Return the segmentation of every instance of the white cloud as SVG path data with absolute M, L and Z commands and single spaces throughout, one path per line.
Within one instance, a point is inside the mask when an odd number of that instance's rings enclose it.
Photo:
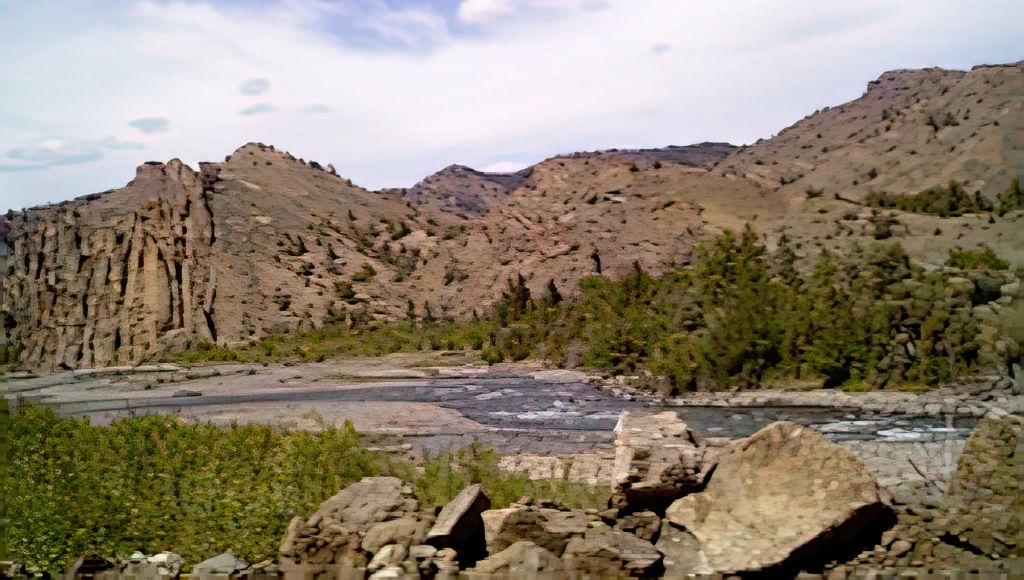
M 518 171 L 531 165 L 532 163 L 527 163 L 512 161 L 498 161 L 485 166 L 480 170 L 484 172 L 503 173 L 510 173 Z
M 666 42 L 657 42 L 651 46 L 650 50 L 654 55 L 662 54 L 669 51 L 673 48 L 671 43 Z
M 49 139 L 25 146 L 12 148 L 6 152 L 7 162 L 0 162 L 0 172 L 15 172 L 40 170 L 57 166 L 84 164 L 100 160 L 104 157 L 104 149 L 116 150 L 141 149 L 142 144 L 131 142 L 123 142 L 111 137 L 97 140 L 69 139 Z
M 1016 24 L 1024 19 L 1024 3 L 999 0 L 978 4 L 964 0 L 891 2 L 874 0 L 853 4 L 782 0 L 769 6 L 757 0 L 697 4 L 675 0 L 606 0 L 603 5 L 585 0 L 511 0 L 514 12 L 474 26 L 422 4 L 400 10 L 384 0 L 274 0 L 258 3 L 197 0 L 1 2 L 4 12 L 0 22 L 0 165 L 0 211 L 124 185 L 138 164 L 151 159 L 218 160 L 249 140 L 270 143 L 299 157 L 334 163 L 344 175 L 367 187 L 406 186 L 455 161 L 481 167 L 498 160 L 538 161 L 556 153 L 603 148 L 653 146 L 715 140 L 745 143 L 771 134 L 815 109 L 859 97 L 867 82 L 889 68 L 931 66 L 968 67 L 975 63 L 1014 61 L 1024 54 L 1024 40 Z M 100 145 L 104 135 L 126 145 L 141 135 L 127 123 L 155 115 L 172 123 L 174 131 L 145 134 L 145 151 Z M 273 104 L 238 93 L 244 79 L 273 79 Z M 654 42 L 671 43 L 672 49 L 652 58 Z M 240 115 L 252 107 L 276 113 Z
M 239 92 L 244 95 L 251 96 L 261 95 L 270 89 L 270 84 L 268 80 L 260 78 L 254 78 L 244 81 L 239 87 Z
M 169 120 L 162 117 L 146 117 L 129 121 L 128 125 L 143 133 L 150 134 L 155 133 L 159 133 L 167 131 L 169 127 Z
M 512 14 L 515 10 L 515 6 L 513 0 L 463 0 L 457 10 L 458 18 L 462 21 L 471 24 L 485 24 L 498 18 Z
M 242 115 L 251 116 L 274 112 L 278 110 L 276 106 L 265 103 L 259 103 L 245 108 L 239 113 Z
M 328 113 L 332 112 L 332 108 L 327 105 L 318 103 L 306 106 L 302 110 L 303 113 L 312 114 L 321 114 Z

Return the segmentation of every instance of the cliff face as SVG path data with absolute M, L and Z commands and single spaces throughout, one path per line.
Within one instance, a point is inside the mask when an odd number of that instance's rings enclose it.
M 0 290 L 0 306 L 5 320 L 2 341 L 23 346 L 22 363 L 28 366 L 81 367 L 102 366 L 141 360 L 157 350 L 185 344 L 189 337 L 214 338 L 215 332 L 209 319 L 215 298 L 215 272 L 210 261 L 210 248 L 214 238 L 213 223 L 201 177 L 176 159 L 166 164 L 141 165 L 134 181 L 116 194 L 100 194 L 7 216 L 4 220 L 6 257 L 0 254 L 0 270 L 7 272 Z

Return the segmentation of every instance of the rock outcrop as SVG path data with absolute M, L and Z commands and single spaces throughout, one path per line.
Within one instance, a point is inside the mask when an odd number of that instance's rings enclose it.
M 1024 514 L 1024 421 L 1014 415 L 1001 418 L 987 417 L 980 422 L 966 444 L 960 458 L 957 471 L 946 494 L 946 517 L 940 524 L 952 542 L 992 558 L 1003 558 L 1022 555 L 1022 534 L 1021 519 Z
M 210 318 L 216 296 L 216 269 L 210 255 L 215 234 L 207 191 L 201 177 L 178 160 L 140 166 L 133 182 L 116 194 L 100 194 L 7 216 L 5 228 L 9 255 L 0 258 L 0 266 L 6 261 L 6 274 L 0 269 L 0 318 L 5 318 L 0 344 L 8 342 L 23 348 L 21 362 L 27 365 L 72 368 L 103 366 L 142 360 L 155 352 L 186 346 L 189 339 L 214 340 L 217 332 Z
M 566 546 L 572 538 L 581 537 L 589 528 L 592 523 L 600 522 L 600 518 L 565 508 L 553 503 L 541 501 L 531 501 L 512 505 L 507 508 L 486 511 L 482 515 L 485 527 L 485 536 L 488 554 L 495 554 L 520 541 L 529 541 L 559 556 L 563 554 Z
M 507 548 L 479 562 L 471 572 L 482 574 L 490 574 L 507 575 L 507 577 L 519 577 L 539 573 L 550 573 L 562 571 L 564 567 L 562 560 L 551 552 L 528 541 L 518 541 Z
M 677 537 L 658 541 L 662 546 L 672 542 L 671 559 L 676 566 L 698 565 L 688 573 L 746 573 L 797 568 L 835 550 L 836 546 L 856 545 L 862 534 L 885 515 L 889 509 L 875 481 L 854 456 L 813 430 L 789 422 L 777 422 L 734 444 L 720 458 L 715 472 L 705 491 L 683 497 L 671 505 L 666 514 L 667 521 L 678 529 L 670 534 Z
M 421 544 L 433 519 L 420 512 L 418 503 L 411 489 L 405 486 L 399 479 L 391 477 L 369 477 L 348 486 L 327 500 L 307 520 L 297 517 L 293 519 L 279 548 L 283 571 L 302 569 L 309 571 L 335 566 L 358 568 L 367 566 L 374 555 L 389 545 L 398 544 L 406 551 L 410 545 Z
M 656 575 L 660 570 L 662 555 L 651 543 L 629 533 L 600 526 L 596 526 L 586 531 L 582 537 L 575 537 L 567 545 L 563 557 L 569 568 L 597 577 L 619 577 L 624 575 L 645 577 Z
M 1021 445 L 1024 422 L 1019 416 L 993 414 L 979 422 L 960 455 L 956 471 L 945 490 L 945 498 L 939 503 L 895 505 L 899 522 L 883 534 L 878 543 L 847 562 L 848 569 L 913 568 L 956 570 L 976 570 L 992 574 L 1009 572 L 1012 577 L 1024 572 L 1024 562 L 1021 558 L 1021 516 L 1024 511 L 1022 484 L 1024 469 L 1021 464 Z
M 616 429 L 614 478 L 615 484 L 611 505 L 625 512 L 652 509 L 662 512 L 674 500 L 686 494 L 701 490 L 715 465 L 715 452 L 699 444 L 693 432 L 674 412 L 648 414 L 623 411 L 620 416 Z

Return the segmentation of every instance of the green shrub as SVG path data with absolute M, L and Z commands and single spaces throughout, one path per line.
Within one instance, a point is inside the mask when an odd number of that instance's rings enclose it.
M 361 270 L 352 276 L 352 282 L 360 283 L 369 281 L 376 275 L 376 271 L 371 264 L 365 263 L 361 266 Z
M 865 205 L 882 208 L 890 208 L 908 212 L 932 214 L 942 217 L 958 216 L 967 213 L 979 213 L 993 210 L 992 204 L 978 192 L 973 195 L 969 195 L 960 183 L 954 180 L 945 187 L 935 187 L 921 192 L 915 195 L 890 194 L 882 192 L 872 192 L 867 195 L 864 200 Z
M 1021 185 L 1021 179 L 1018 177 L 1013 179 L 1010 185 L 998 198 L 998 207 L 997 212 L 1000 217 L 1005 215 L 1007 212 L 1019 209 L 1024 208 L 1024 190 Z
M 1009 263 L 1001 258 L 989 246 L 985 246 L 979 250 L 973 250 L 951 249 L 946 264 L 961 269 L 974 269 L 1005 270 L 1009 268 Z
M 295 515 L 305 515 L 341 487 L 364 476 L 382 473 L 388 465 L 382 455 L 364 450 L 350 422 L 340 429 L 330 426 L 317 433 L 284 431 L 265 426 L 190 424 L 173 417 L 152 416 L 117 420 L 109 429 L 91 425 L 85 420 L 59 418 L 47 409 L 22 402 L 11 423 L 11 459 L 6 493 L 6 532 L 11 558 L 49 570 L 61 570 L 74 558 L 89 551 L 108 556 L 173 549 L 192 564 L 229 548 L 253 562 L 274 556 L 288 520 Z
M 0 365 L 7 364 L 11 364 L 15 363 L 20 355 L 21 351 L 17 346 L 11 345 L 2 345 L 0 348 Z

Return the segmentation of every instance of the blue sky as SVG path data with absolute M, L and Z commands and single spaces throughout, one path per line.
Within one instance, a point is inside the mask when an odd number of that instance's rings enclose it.
M 179 157 L 188 163 L 220 159 L 247 141 L 267 142 L 303 158 L 334 163 L 340 173 L 367 187 L 406 186 L 447 164 L 460 163 L 483 169 L 514 169 L 558 153 L 602 148 L 656 146 L 714 140 L 746 143 L 766 137 L 816 109 L 860 96 L 867 82 L 888 69 L 930 66 L 959 67 L 1024 59 L 1024 2 L 995 0 L 977 1 L 929 0 L 838 2 L 802 0 L 693 2 L 680 0 L 207 0 L 0 0 L 0 211 L 51 202 L 124 185 L 141 162 Z

